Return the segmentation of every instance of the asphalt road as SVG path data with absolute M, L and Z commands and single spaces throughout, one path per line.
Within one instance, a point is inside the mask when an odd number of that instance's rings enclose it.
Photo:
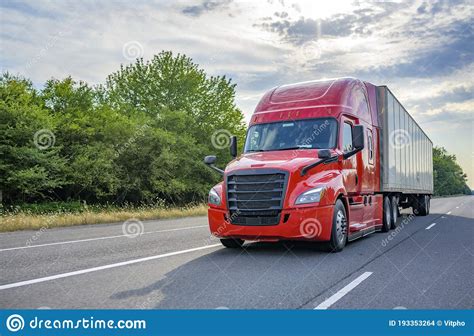
M 132 238 L 124 235 L 122 223 L 106 225 L 95 225 L 0 234 L 0 308 L 212 308 L 339 309 L 446 308 L 450 309 L 473 308 L 474 291 L 473 262 L 474 196 L 432 199 L 431 214 L 426 217 L 402 217 L 403 227 L 399 232 L 375 233 L 347 245 L 343 252 L 333 254 L 324 252 L 313 244 L 257 243 L 246 244 L 242 251 L 222 248 L 217 239 L 211 239 L 205 217 L 143 222 L 145 234 Z

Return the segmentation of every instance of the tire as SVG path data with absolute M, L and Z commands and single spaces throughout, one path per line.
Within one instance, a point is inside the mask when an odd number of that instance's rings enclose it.
M 330 252 L 338 252 L 342 251 L 346 244 L 348 235 L 348 231 L 347 216 L 345 208 L 341 200 L 337 200 L 335 204 L 332 223 L 331 238 L 329 242 L 327 247 Z
M 388 196 L 384 196 L 383 201 L 383 219 L 382 232 L 387 232 L 390 230 L 392 221 L 391 216 L 392 218 L 392 209 L 390 199 Z
M 398 225 L 397 221 L 398 221 L 399 214 L 398 201 L 398 197 L 394 196 L 391 199 L 391 225 L 391 229 L 395 229 Z
M 224 246 L 227 248 L 240 248 L 243 246 L 244 240 L 240 239 L 220 239 L 221 242 L 223 246 Z
M 429 214 L 430 206 L 430 197 L 427 195 L 422 195 L 418 196 L 415 202 L 417 203 L 413 206 L 413 213 L 418 216 L 425 216 Z

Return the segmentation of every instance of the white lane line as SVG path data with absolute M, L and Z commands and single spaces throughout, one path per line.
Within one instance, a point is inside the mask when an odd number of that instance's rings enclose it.
M 84 239 L 58 242 L 42 244 L 32 245 L 28 245 L 10 248 L 0 249 L 0 252 L 15 250 L 31 248 L 57 245 L 66 244 L 70 244 L 84 242 L 99 240 L 111 239 L 127 237 L 128 236 L 124 234 L 122 235 L 108 236 Z M 194 229 L 199 228 L 208 227 L 208 225 L 204 225 L 200 226 L 196 226 L 180 228 L 154 231 L 146 232 L 143 233 L 139 236 L 150 234 L 170 232 L 184 230 Z
M 459 206 L 456 206 L 456 209 L 459 209 Z
M 451 211 L 450 211 L 445 214 L 449 215 L 451 214 Z
M 58 279 L 79 275 L 113 268 L 154 260 L 197 251 L 216 247 L 222 244 L 214 244 L 195 248 L 173 252 L 147 257 L 106 265 L 70 272 L 39 278 L 24 281 L 2 285 L 0 285 L 0 290 L 15 288 L 29 285 Z
M 430 224 L 428 227 L 424 228 L 427 230 L 429 230 L 437 224 L 435 223 Z
M 313 309 L 318 310 L 324 310 L 328 308 L 338 301 L 371 275 L 372 275 L 372 272 L 365 272 L 357 278 L 347 285 L 341 289 L 336 293 L 329 298 L 324 301 L 316 307 Z

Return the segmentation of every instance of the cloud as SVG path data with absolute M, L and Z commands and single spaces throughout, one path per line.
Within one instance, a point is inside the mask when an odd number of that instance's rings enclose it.
M 444 13 L 449 10 L 451 6 L 456 5 L 465 4 L 465 2 L 460 0 L 449 0 L 451 1 L 444 0 L 441 0 L 437 1 L 423 1 L 419 6 L 417 9 L 417 13 L 420 14 L 427 14 L 431 16 Z
M 19 12 L 28 15 L 32 16 L 39 17 L 54 19 L 55 17 L 52 13 L 46 10 L 33 6 L 26 2 L 18 1 L 11 2 L 5 1 L 0 3 L 0 8 L 3 10 L 11 10 Z M 2 16 L 2 20 L 8 18 L 3 16 Z
M 377 2 L 369 7 L 361 7 L 360 5 L 350 13 L 341 13 L 333 15 L 327 18 L 315 18 L 301 16 L 296 19 L 291 19 L 290 15 L 286 12 L 275 13 L 273 18 L 271 18 L 269 23 L 268 17 L 262 18 L 260 23 L 254 25 L 270 32 L 276 33 L 285 41 L 292 43 L 299 46 L 309 41 L 314 41 L 326 37 L 344 37 L 352 35 L 370 35 L 372 32 L 371 26 L 389 16 L 395 11 L 407 5 L 393 2 Z
M 214 11 L 215 10 L 219 8 L 225 8 L 231 2 L 230 0 L 222 1 L 213 1 L 207 0 L 197 5 L 193 5 L 184 7 L 181 12 L 186 15 L 189 16 L 194 17 L 198 17 L 208 12 Z
M 425 95 L 421 95 L 413 99 L 409 102 L 414 105 L 418 105 L 422 104 L 430 109 L 441 106 L 448 103 L 448 104 L 469 102 L 473 96 L 474 86 L 472 82 L 470 83 L 460 84 L 452 89 L 448 89 L 439 91 L 433 94 L 428 97 Z M 425 113 L 430 114 L 429 111 Z
M 462 115 L 461 120 L 465 120 L 467 117 L 474 118 L 472 114 L 474 106 L 474 99 L 471 98 L 465 101 L 458 103 L 447 103 L 439 108 L 432 109 L 425 112 L 425 115 L 432 116 L 441 116 L 444 114 L 448 114 L 448 118 L 442 118 L 448 120 L 456 120 L 456 118 L 453 119 L 451 118 L 453 114 L 460 116 Z
M 278 16 L 278 20 L 271 22 L 263 22 L 259 24 L 255 24 L 256 27 L 261 27 L 268 31 L 276 33 L 285 41 L 299 46 L 309 41 L 315 41 L 326 36 L 332 37 L 341 36 L 349 36 L 355 29 L 353 16 L 340 16 L 332 18 L 328 20 L 319 20 L 302 17 L 295 21 L 292 21 L 283 17 Z
M 399 63 L 392 64 L 388 66 L 369 67 L 364 71 L 359 72 L 363 77 L 366 73 L 376 71 L 382 73 L 386 76 L 397 77 L 431 77 L 435 75 L 448 75 L 455 70 L 466 66 L 474 62 L 474 46 L 467 41 L 474 41 L 474 36 L 471 31 L 468 37 L 464 38 L 455 38 L 451 41 L 445 44 L 419 51 L 414 52 L 412 56 L 403 60 Z

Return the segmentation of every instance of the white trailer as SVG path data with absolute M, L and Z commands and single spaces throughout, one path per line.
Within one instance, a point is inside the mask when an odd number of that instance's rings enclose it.
M 433 145 L 431 140 L 398 100 L 386 86 L 377 86 L 377 104 L 379 125 L 382 125 L 380 138 L 381 186 L 381 192 L 398 196 L 400 206 L 405 207 L 412 206 L 415 213 L 429 212 L 429 199 L 433 192 L 433 162 L 432 153 Z

